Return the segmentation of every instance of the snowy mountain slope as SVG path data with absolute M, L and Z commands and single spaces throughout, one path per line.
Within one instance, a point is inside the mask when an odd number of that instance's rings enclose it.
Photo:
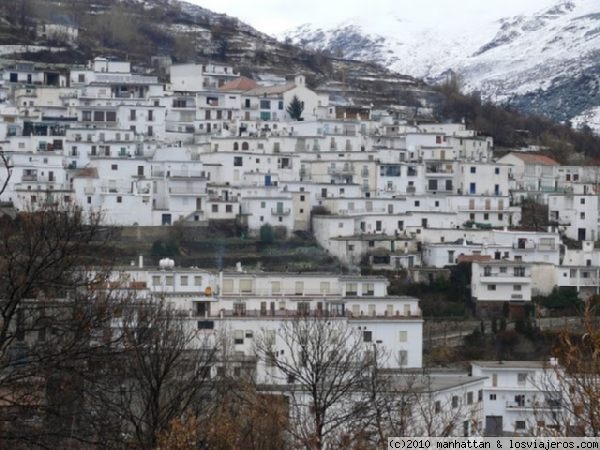
M 451 26 L 432 26 L 428 23 L 404 20 L 399 13 L 379 14 L 377 19 L 352 18 L 335 27 L 324 29 L 304 25 L 285 34 L 286 39 L 309 48 L 329 51 L 340 56 L 380 62 L 394 70 L 433 81 L 441 79 L 451 70 L 461 75 L 468 90 L 481 90 L 483 95 L 498 101 L 512 100 L 523 109 L 547 114 L 562 120 L 551 108 L 557 106 L 555 101 L 548 102 L 544 98 L 544 92 L 549 92 L 554 98 L 565 84 L 564 101 L 573 103 L 569 98 L 575 94 L 572 80 L 583 77 L 587 80 L 579 84 L 584 88 L 594 87 L 594 82 L 600 82 L 598 63 L 600 59 L 600 0 L 548 0 L 546 7 L 536 12 L 501 18 L 481 18 L 469 22 L 462 18 Z M 567 119 L 600 104 L 600 99 L 593 93 L 569 106 Z

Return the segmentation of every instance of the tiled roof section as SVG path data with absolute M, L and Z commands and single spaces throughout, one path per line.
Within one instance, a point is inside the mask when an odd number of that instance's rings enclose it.
M 527 164 L 548 165 L 559 165 L 559 163 L 547 156 L 543 155 L 527 153 L 512 153 L 510 154 L 522 160 Z
M 98 178 L 98 173 L 97 168 L 83 168 L 78 170 L 71 176 L 73 177 L 86 178 Z
M 251 95 L 257 96 L 268 95 L 274 95 L 283 94 L 297 86 L 293 83 L 287 83 L 283 85 L 268 86 L 266 87 L 258 87 L 246 92 L 246 94 Z
M 258 84 L 253 80 L 245 76 L 241 76 L 237 78 L 226 83 L 218 89 L 221 91 L 239 91 L 243 92 L 251 90 L 257 88 Z
M 459 255 L 457 259 L 459 263 L 468 262 L 484 262 L 489 261 L 491 260 L 491 256 L 487 255 Z

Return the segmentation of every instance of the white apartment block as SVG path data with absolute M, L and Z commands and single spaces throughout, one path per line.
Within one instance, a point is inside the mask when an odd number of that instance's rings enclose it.
M 394 297 L 387 294 L 388 280 L 384 277 L 370 277 L 321 273 L 279 273 L 245 272 L 239 266 L 236 272 L 211 272 L 192 268 L 154 269 L 139 267 L 126 267 L 116 276 L 121 284 L 135 290 L 140 298 L 154 298 L 158 301 L 165 301 L 181 311 L 181 316 L 203 336 L 207 333 L 226 340 L 240 360 L 249 360 L 255 356 L 253 342 L 260 336 L 276 332 L 283 322 L 305 317 L 313 317 L 340 321 L 356 330 L 365 342 L 379 347 L 391 356 L 385 364 L 390 368 L 419 368 L 422 364 L 422 317 L 417 298 L 410 297 Z M 277 378 L 262 361 L 257 361 L 256 376 L 259 382 L 274 382 Z
M 475 377 L 485 377 L 483 382 L 482 409 L 483 431 L 486 436 L 520 435 L 524 436 L 535 435 L 553 430 L 561 434 L 562 421 L 560 417 L 564 410 L 564 399 L 567 393 L 557 389 L 555 366 L 543 361 L 477 361 L 472 363 L 471 374 Z
M 472 262 L 471 294 L 478 308 L 490 307 L 495 308 L 506 303 L 523 304 L 531 301 L 531 264 L 520 261 L 500 260 L 489 260 L 491 261 L 477 262 Z

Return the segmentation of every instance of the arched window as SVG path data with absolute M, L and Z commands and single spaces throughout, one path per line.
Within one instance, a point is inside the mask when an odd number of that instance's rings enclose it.
M 242 150 L 249 150 L 249 146 L 248 142 L 243 142 L 242 145 Z
M 235 151 L 239 150 L 239 146 L 238 142 L 234 142 L 233 146 L 233 150 Z

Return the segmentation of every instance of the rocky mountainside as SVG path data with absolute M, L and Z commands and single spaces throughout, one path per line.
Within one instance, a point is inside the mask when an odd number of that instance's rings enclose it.
M 600 3 L 596 0 L 548 0 L 548 5 L 537 12 L 508 17 L 476 21 L 449 29 L 404 20 L 399 13 L 381 14 L 376 22 L 369 18 L 356 18 L 326 29 L 304 25 L 285 34 L 282 39 L 308 49 L 328 51 L 337 56 L 378 62 L 394 70 L 433 82 L 443 80 L 451 71 L 460 75 L 467 90 L 481 91 L 484 96 L 498 102 L 507 102 L 526 112 L 542 113 L 560 121 L 569 120 L 581 124 L 594 115 L 595 108 L 600 105 Z
M 357 59 L 336 57 L 282 42 L 253 28 L 236 18 L 216 13 L 196 5 L 176 0 L 14 0 L 0 3 L 0 57 L 72 64 L 83 63 L 97 55 L 125 58 L 134 62 L 140 71 L 150 66 L 154 56 L 170 56 L 174 62 L 190 62 L 210 59 L 231 64 L 243 74 L 252 77 L 266 72 L 282 76 L 305 73 L 309 86 L 316 87 L 329 80 L 338 80 L 340 91 L 356 103 L 382 106 L 397 103 L 409 93 L 412 99 L 415 91 L 423 98 L 432 94 L 421 80 L 392 71 L 377 63 Z M 37 31 L 40 24 L 68 24 L 79 29 L 79 36 L 74 40 L 44 37 Z
M 527 28 L 526 36 L 538 25 L 518 25 L 513 20 L 504 25 L 505 38 L 479 23 L 480 36 L 489 36 L 479 43 L 432 28 L 424 31 L 407 22 L 403 22 L 393 15 L 369 14 L 372 26 L 402 32 L 407 38 L 403 58 L 390 47 L 391 39 L 366 33 L 349 23 L 337 34 L 333 51 L 311 48 L 318 42 L 326 42 L 330 33 L 322 31 L 312 42 L 296 42 L 291 36 L 285 43 L 261 32 L 237 19 L 177 0 L 12 0 L 0 2 L 0 58 L 27 60 L 66 65 L 81 64 L 95 56 L 111 56 L 132 61 L 137 72 L 156 73 L 166 81 L 166 74 L 161 65 L 169 58 L 176 62 L 215 60 L 232 65 L 244 75 L 254 77 L 267 73 L 283 76 L 304 73 L 308 84 L 330 94 L 334 100 L 389 109 L 399 119 L 444 120 L 461 121 L 485 134 L 492 136 L 500 147 L 545 146 L 553 157 L 565 162 L 580 161 L 582 153 L 591 161 L 600 161 L 600 141 L 585 130 L 580 132 L 544 119 L 526 116 L 515 111 L 481 102 L 479 97 L 464 95 L 457 90 L 455 82 L 433 87 L 417 77 L 401 74 L 407 72 L 433 79 L 442 76 L 453 58 L 466 68 L 469 58 L 459 59 L 458 54 L 474 55 L 476 60 L 522 41 L 511 28 Z M 571 115 L 584 110 L 583 104 L 591 104 L 598 87 L 581 45 L 581 52 L 571 49 L 571 55 L 582 55 L 579 67 L 571 67 L 573 76 L 566 72 L 540 71 L 562 80 L 554 89 L 550 83 L 539 95 L 546 101 L 573 105 Z M 564 23 L 571 21 L 576 8 L 565 4 L 542 20 L 539 30 L 545 30 L 548 22 Z M 40 24 L 62 25 L 78 31 L 78 36 L 44 36 L 40 31 Z M 597 31 L 589 30 L 589 22 L 598 18 L 589 15 L 579 20 L 587 31 L 578 30 L 581 40 L 596 39 Z M 529 101 L 528 106 L 541 104 L 534 89 L 513 100 Z M 576 120 L 598 121 L 597 110 L 592 110 Z M 561 94 L 561 87 L 567 83 L 576 94 L 565 99 Z M 452 21 L 456 29 L 470 32 L 476 26 L 466 27 Z M 416 64 L 424 55 L 429 55 L 428 65 Z M 585 94 L 579 95 L 585 82 L 588 88 Z M 306 26 L 301 34 L 311 36 Z M 591 53 L 597 40 L 588 45 Z M 546 60 L 537 55 L 541 65 Z M 528 63 L 524 56 L 519 64 Z M 581 2 L 598 0 L 575 0 Z

